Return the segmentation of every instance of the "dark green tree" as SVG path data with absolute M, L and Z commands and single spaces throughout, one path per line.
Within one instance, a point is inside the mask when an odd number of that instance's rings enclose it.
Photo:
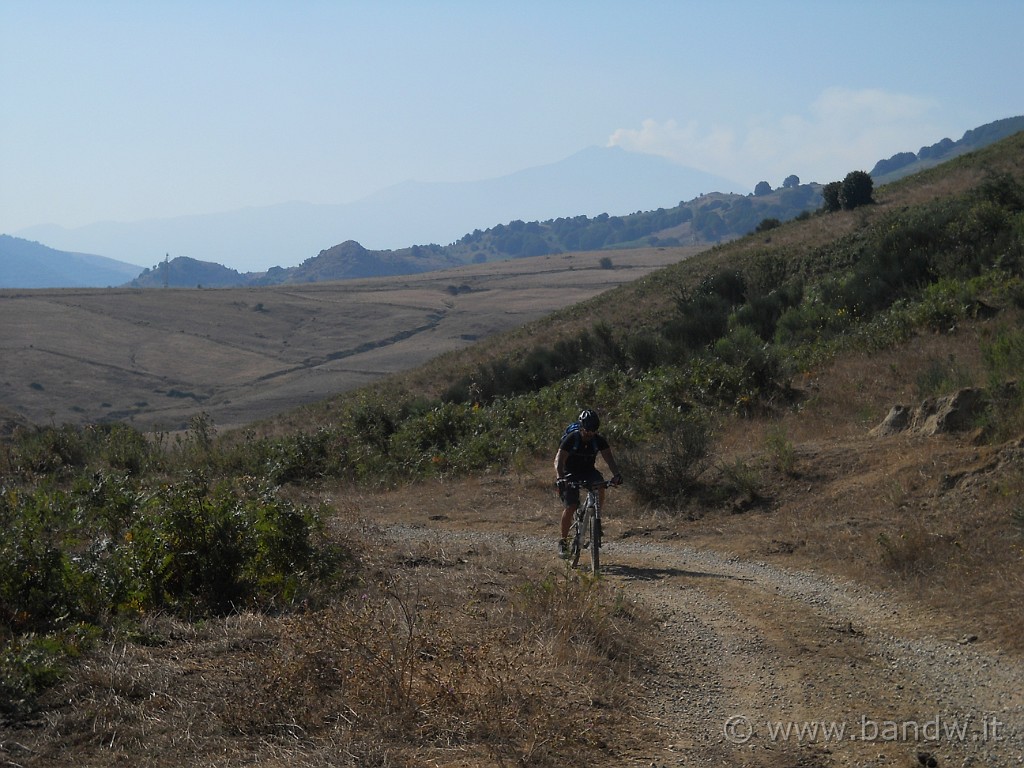
M 772 192 L 772 188 L 770 184 L 766 181 L 761 181 L 757 183 L 754 189 L 754 196 L 761 196 L 769 194 Z
M 867 172 L 861 171 L 852 171 L 844 179 L 839 190 L 839 201 L 843 209 L 850 210 L 860 206 L 873 203 L 873 180 Z
M 835 212 L 842 209 L 840 194 L 843 182 L 835 181 L 827 184 L 822 188 L 823 204 L 823 209 L 827 212 Z

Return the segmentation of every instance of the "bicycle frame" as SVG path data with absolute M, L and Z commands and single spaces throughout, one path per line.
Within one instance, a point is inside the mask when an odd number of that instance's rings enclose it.
M 570 529 L 569 549 L 571 566 L 576 567 L 583 549 L 590 549 L 592 574 L 598 576 L 600 568 L 600 553 L 602 538 L 599 489 L 612 486 L 611 480 L 598 483 L 569 483 L 570 487 L 574 487 L 587 490 L 586 498 L 581 499 L 575 512 Z

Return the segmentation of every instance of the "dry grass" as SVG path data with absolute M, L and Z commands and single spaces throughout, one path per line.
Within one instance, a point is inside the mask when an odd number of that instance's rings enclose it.
M 80 663 L 68 683 L 49 693 L 42 720 L 20 730 L 0 729 L 2 753 L 24 766 L 128 764 L 158 768 L 187 764 L 340 766 L 589 765 L 608 756 L 612 744 L 626 749 L 636 737 L 636 723 L 628 716 L 630 696 L 644 653 L 648 622 L 642 611 L 599 585 L 519 549 L 495 551 L 483 543 L 444 545 L 432 540 L 401 544 L 343 511 L 334 523 L 353 537 L 363 555 L 363 583 L 349 593 L 290 615 L 242 614 L 190 625 L 165 616 L 151 616 L 137 631 L 104 644 Z M 340 504 L 387 502 L 385 495 Z M 399 510 L 396 518 L 412 522 L 407 511 Z
M 395 492 L 305 487 L 293 490 L 310 502 L 323 499 L 337 510 L 332 529 L 363 555 L 361 587 L 287 616 L 244 614 L 192 625 L 153 615 L 134 633 L 111 638 L 82 661 L 67 684 L 51 691 L 43 717 L 31 727 L 0 731 L 3 758 L 22 766 L 131 764 L 159 768 L 184 764 L 342 766 L 610 765 L 649 733 L 630 705 L 637 688 L 650 679 L 651 618 L 619 594 L 557 569 L 550 555 L 515 545 L 519 536 L 554 538 L 558 510 L 550 483 L 550 459 L 540 459 L 517 474 L 493 473 L 455 481 L 433 481 Z M 1017 442 L 988 446 L 969 435 L 872 437 L 867 434 L 894 402 L 914 404 L 919 396 L 917 380 L 936 360 L 954 358 L 970 375 L 980 375 L 977 347 L 988 326 L 978 322 L 950 336 L 925 336 L 892 353 L 839 360 L 803 381 L 806 397 L 793 412 L 721 423 L 707 481 L 724 486 L 728 471 L 757 486 L 759 502 L 741 507 L 729 502 L 676 515 L 641 510 L 623 488 L 611 495 L 605 517 L 608 538 L 657 536 L 856 580 L 922 607 L 936 636 L 971 636 L 1008 653 L 1024 653 L 1020 630 L 1024 597 L 1024 516 L 1019 500 L 1024 484 L 1024 448 Z M 446 530 L 502 532 L 509 546 L 497 549 L 481 538 L 443 538 Z M 391 541 L 385 533 L 393 523 L 425 533 L 424 520 L 433 534 Z
M 933 611 L 936 624 L 952 634 L 976 634 L 1005 650 L 1024 654 L 1024 640 L 1019 631 L 1024 614 L 1024 520 L 1018 495 L 1024 486 L 1024 450 L 1019 439 L 990 445 L 980 433 L 916 436 L 869 437 L 893 404 L 918 405 L 924 398 L 920 384 L 939 361 L 978 384 L 985 383 L 978 344 L 993 331 L 990 323 L 974 323 L 953 334 L 920 337 L 898 349 L 874 355 L 843 358 L 800 382 L 806 396 L 798 410 L 770 419 L 733 421 L 720 430 L 711 483 L 726 484 L 737 466 L 745 468 L 757 487 L 760 503 L 736 516 L 736 505 L 700 510 L 698 521 L 674 526 L 691 541 L 758 557 L 773 557 L 799 567 L 829 572 L 899 594 Z
M 470 348 L 478 341 L 521 326 L 569 304 L 582 301 L 692 254 L 695 248 L 651 249 L 518 259 L 419 275 L 277 287 L 200 290 L 87 289 L 0 291 L 0 372 L 5 406 L 34 423 L 81 424 L 113 420 L 130 422 L 142 429 L 179 430 L 199 410 L 205 410 L 220 427 L 246 425 L 425 364 L 446 352 Z M 611 258 L 614 269 L 601 268 L 602 258 Z

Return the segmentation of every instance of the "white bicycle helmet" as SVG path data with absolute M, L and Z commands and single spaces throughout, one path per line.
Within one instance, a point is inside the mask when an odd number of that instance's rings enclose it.
M 596 411 L 585 409 L 579 415 L 577 419 L 578 422 L 582 428 L 593 432 L 597 431 L 600 426 L 600 419 Z

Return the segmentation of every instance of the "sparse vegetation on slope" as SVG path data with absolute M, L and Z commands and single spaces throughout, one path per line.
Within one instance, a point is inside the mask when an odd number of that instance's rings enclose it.
M 53 754 L 87 731 L 112 744 L 125 722 L 163 722 L 144 693 L 155 687 L 89 652 L 103 645 L 155 664 L 158 648 L 188 642 L 210 654 L 216 643 L 210 627 L 249 622 L 216 679 L 228 693 L 217 706 L 209 689 L 194 698 L 209 708 L 189 757 L 291 749 L 307 761 L 415 765 L 449 750 L 447 764 L 590 764 L 613 759 L 607 738 L 637 736 L 624 713 L 649 619 L 619 596 L 573 575 L 479 555 L 397 548 L 365 522 L 389 490 L 421 496 L 406 501 L 422 519 L 431 491 L 450 506 L 447 485 L 486 472 L 529 475 L 550 460 L 555 430 L 582 405 L 599 408 L 631 481 L 635 525 L 761 556 L 780 556 L 917 596 L 944 617 L 954 610 L 973 618 L 1013 654 L 1020 648 L 1022 435 L 1024 410 L 1017 382 L 1024 360 L 1024 134 L 876 194 L 876 204 L 782 224 L 713 250 L 409 375 L 299 410 L 288 418 L 219 437 L 203 417 L 179 441 L 152 444 L 129 429 L 24 428 L 0 448 L 2 547 L 11 565 L 0 571 L 5 650 L 0 671 L 12 722 L 52 710 L 56 685 L 84 722 L 63 719 Z M 867 434 L 897 397 L 935 398 L 969 385 L 979 390 L 978 407 L 960 419 L 972 437 L 935 446 L 906 437 L 882 443 Z M 90 673 L 109 693 L 89 715 Z M 116 755 L 146 749 L 141 725 Z M 989 615 L 968 595 L 985 595 L 997 608 Z
M 1017 176 L 995 172 L 961 194 L 903 209 L 890 204 L 873 211 L 855 230 L 823 244 L 797 250 L 752 236 L 749 243 L 720 248 L 639 282 L 657 283 L 662 310 L 643 327 L 614 323 L 623 305 L 651 286 L 629 285 L 542 322 L 547 331 L 537 334 L 537 326 L 514 334 L 518 339 L 555 338 L 554 342 L 519 348 L 467 369 L 446 360 L 445 388 L 433 396 L 389 387 L 338 403 L 332 412 L 314 413 L 337 475 L 360 480 L 433 476 L 475 470 L 534 454 L 548 443 L 546 418 L 588 403 L 607 412 L 616 440 L 637 445 L 675 427 L 679 419 L 726 413 L 752 415 L 776 410 L 795 400 L 792 378 L 844 351 L 892 348 L 918 333 L 945 332 L 964 321 L 1017 307 L 1023 297 L 1021 224 L 1024 190 Z M 582 328 L 600 307 L 603 320 Z M 303 458 L 304 466 L 318 466 L 311 456 Z

